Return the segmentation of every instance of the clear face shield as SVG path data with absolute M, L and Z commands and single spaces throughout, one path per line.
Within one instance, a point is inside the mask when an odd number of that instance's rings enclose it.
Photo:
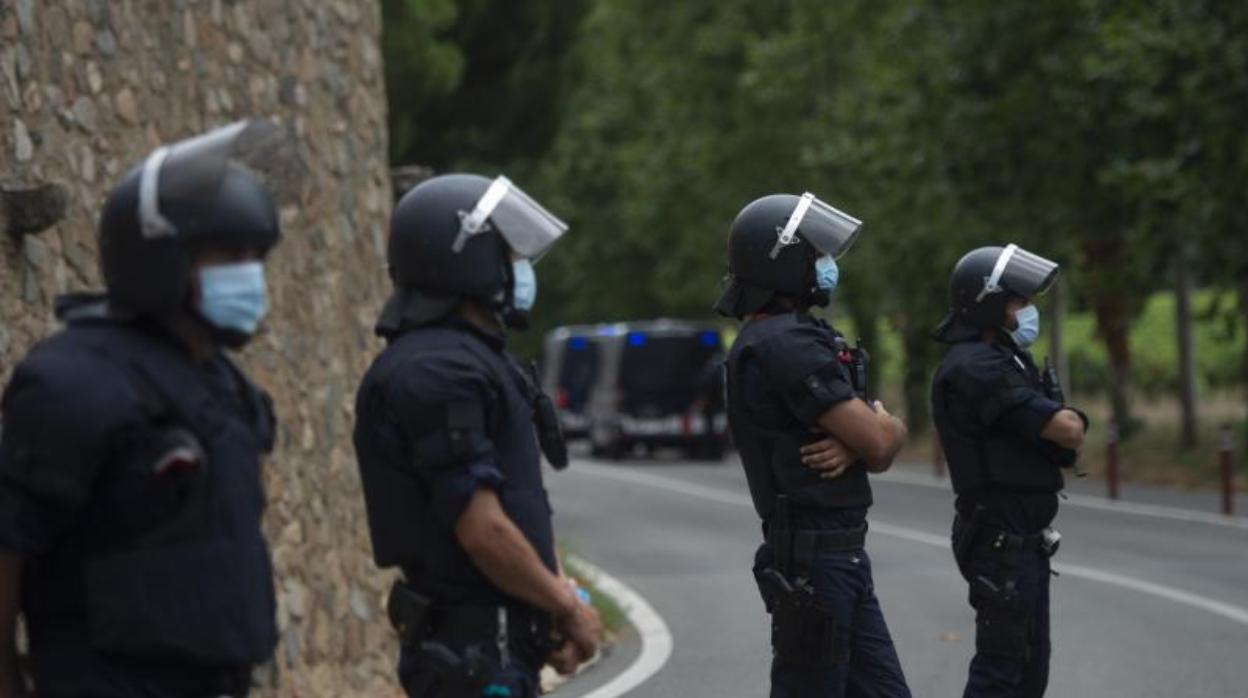
M 1013 244 L 1009 244 L 1001 252 L 990 276 L 985 279 L 985 284 L 975 301 L 980 302 L 990 294 L 1008 291 L 1027 298 L 1044 294 L 1054 283 L 1060 271 L 1060 267 L 1057 263 L 1029 252 Z
M 140 180 L 139 217 L 143 236 L 149 239 L 177 235 L 177 228 L 162 212 L 182 205 L 211 199 L 220 187 L 231 164 L 241 165 L 261 178 L 271 192 L 276 188 L 270 184 L 282 170 L 286 175 L 299 164 L 292 140 L 286 130 L 273 122 L 262 120 L 244 120 L 225 126 L 201 135 L 158 148 L 144 162 Z
M 820 254 L 839 259 L 855 242 L 861 230 L 862 222 L 819 199 L 812 193 L 806 192 L 801 197 L 783 228 L 777 228 L 778 238 L 770 254 L 771 259 L 775 259 L 784 247 L 797 244 L 803 239 L 816 249 Z
M 568 226 L 520 189 L 504 176 L 500 176 L 495 179 L 470 212 L 461 213 L 460 230 L 452 249 L 458 254 L 472 236 L 494 229 L 504 238 L 514 252 L 536 263 L 556 241 L 566 233 Z

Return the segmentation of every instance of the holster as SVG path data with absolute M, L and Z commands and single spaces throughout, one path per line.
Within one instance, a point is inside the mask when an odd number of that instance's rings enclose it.
M 430 619 L 433 603 L 431 599 L 420 594 L 408 586 L 401 580 L 396 580 L 392 586 L 387 601 L 387 612 L 390 623 L 397 632 L 402 643 L 414 647 L 418 646 L 430 636 Z
M 1029 655 L 1029 617 L 1012 578 L 999 586 L 984 576 L 980 575 L 971 580 L 970 597 L 972 605 L 976 610 L 976 652 L 1026 661 Z
M 773 567 L 761 570 L 757 577 L 764 599 L 771 599 L 769 607 L 772 614 L 772 644 L 775 657 L 788 665 L 815 669 L 847 664 L 849 659 L 847 630 L 831 611 L 818 598 L 814 590 L 806 580 L 789 578 Z
M 438 678 L 430 698 L 480 698 L 500 668 L 497 663 L 493 661 L 476 647 L 468 647 L 462 655 L 454 652 L 444 645 L 436 642 L 424 642 L 419 645 L 420 662 Z
M 819 599 L 812 585 L 797 573 L 797 561 L 808 561 L 822 546 L 826 549 L 848 549 L 861 546 L 865 530 L 841 531 L 798 532 L 791 528 L 790 503 L 787 496 L 779 495 L 776 501 L 776 515 L 766 528 L 767 543 L 761 547 L 756 557 L 754 572 L 764 602 L 772 616 L 772 646 L 776 659 L 790 666 L 815 669 L 832 667 L 849 663 L 848 627 L 838 620 L 830 608 Z
M 462 606 L 440 605 L 415 590 L 399 579 L 392 587 L 387 604 L 388 616 L 403 644 L 418 651 L 421 664 L 438 677 L 437 691 L 431 698 L 479 698 L 494 676 L 515 657 L 530 665 L 540 666 L 552 649 L 551 633 L 552 623 L 546 614 L 504 606 Z M 451 647 L 465 647 L 461 652 Z

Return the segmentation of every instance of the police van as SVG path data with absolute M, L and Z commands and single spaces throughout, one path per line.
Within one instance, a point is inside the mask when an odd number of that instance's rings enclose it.
M 721 459 L 729 438 L 723 400 L 722 369 L 725 342 L 718 328 L 710 324 L 667 319 L 557 328 L 547 335 L 543 348 L 544 388 L 554 399 L 567 437 L 588 439 L 595 455 L 621 459 L 640 447 L 648 451 L 668 447 L 679 448 L 692 458 Z

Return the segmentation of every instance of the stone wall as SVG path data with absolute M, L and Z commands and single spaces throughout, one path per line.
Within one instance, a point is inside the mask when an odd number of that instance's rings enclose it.
M 296 134 L 308 174 L 281 211 L 286 237 L 271 258 L 269 278 L 274 311 L 267 330 L 243 355 L 253 377 L 274 395 L 282 425 L 278 450 L 266 469 L 270 506 L 267 530 L 276 555 L 282 636 L 274 666 L 265 670 L 266 695 L 393 695 L 393 642 L 380 608 L 387 580 L 372 567 L 350 437 L 353 392 L 359 377 L 378 347 L 370 328 L 384 295 L 384 223 L 391 202 L 386 167 L 385 102 L 379 49 L 380 11 L 375 0 L 0 0 L 0 188 L 11 192 L 43 187 L 64 198 L 64 219 L 38 234 L 0 233 L 0 382 L 32 343 L 56 329 L 51 303 L 58 292 L 99 288 L 93 224 L 109 186 L 157 144 L 248 116 L 276 117 Z M 8 218 L 0 205 L 0 230 Z

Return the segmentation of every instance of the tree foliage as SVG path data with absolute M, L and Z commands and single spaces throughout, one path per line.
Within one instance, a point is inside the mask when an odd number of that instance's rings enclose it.
M 867 221 L 861 241 L 845 258 L 837 308 L 869 342 L 886 325 L 901 333 L 905 364 L 902 387 L 912 428 L 926 424 L 926 382 L 941 350 L 928 336 L 944 312 L 947 271 L 971 247 L 1015 241 L 1064 263 L 1076 307 L 1091 309 L 1111 367 L 1110 384 L 1120 422 L 1129 423 L 1130 329 L 1150 292 L 1171 287 L 1170 275 L 1185 248 L 1204 283 L 1237 291 L 1217 296 L 1243 299 L 1236 316 L 1227 302 L 1212 309 L 1239 325 L 1248 317 L 1248 250 L 1240 191 L 1248 173 L 1248 143 L 1240 125 L 1248 102 L 1248 5 L 1210 0 L 842 0 L 604 0 L 503 2 L 499 0 L 387 0 L 387 50 L 408 47 L 411 56 L 389 66 L 396 155 L 442 167 L 487 164 L 526 174 L 525 185 L 571 222 L 573 232 L 541 266 L 540 325 L 672 315 L 706 316 L 723 278 L 726 231 L 737 210 L 754 197 L 777 191 L 812 191 Z

